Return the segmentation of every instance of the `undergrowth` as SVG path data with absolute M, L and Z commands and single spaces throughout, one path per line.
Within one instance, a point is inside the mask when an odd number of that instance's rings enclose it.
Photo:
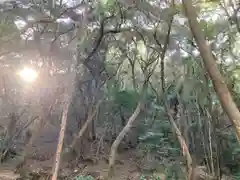
M 93 180 L 95 179 L 91 176 L 89 175 L 87 176 L 79 175 L 75 177 L 74 180 Z

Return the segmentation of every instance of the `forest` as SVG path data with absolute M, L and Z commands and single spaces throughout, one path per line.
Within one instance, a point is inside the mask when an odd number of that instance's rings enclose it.
M 0 0 L 0 180 L 240 180 L 240 37 L 240 1 L 236 0 Z

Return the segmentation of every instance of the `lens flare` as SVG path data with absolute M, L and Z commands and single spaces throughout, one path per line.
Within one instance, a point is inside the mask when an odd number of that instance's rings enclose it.
M 38 77 L 38 73 L 33 69 L 31 68 L 25 67 L 19 72 L 19 77 L 20 75 L 21 79 L 29 83 L 31 83 L 35 81 L 36 81 L 37 77 Z

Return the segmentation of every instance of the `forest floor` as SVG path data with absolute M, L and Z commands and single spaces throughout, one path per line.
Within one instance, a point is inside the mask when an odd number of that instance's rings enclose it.
M 28 158 L 21 172 L 15 173 L 16 167 L 18 161 L 16 157 L 10 160 L 6 163 L 0 164 L 0 180 L 49 180 L 52 173 L 52 168 L 54 164 L 54 156 L 47 160 L 39 160 Z M 77 176 L 81 175 L 85 176 L 90 175 L 96 180 L 103 180 L 107 176 L 108 166 L 108 156 L 102 156 L 96 161 L 90 158 L 83 160 L 75 160 L 67 162 L 68 161 L 62 161 L 59 174 L 59 180 L 77 180 Z M 140 180 L 141 175 L 143 170 L 146 163 L 140 165 L 140 160 L 137 156 L 138 150 L 134 149 L 129 150 L 121 151 L 118 155 L 116 162 L 114 175 L 111 180 Z M 160 171 L 156 173 L 161 179 L 165 179 L 164 171 Z M 222 180 L 234 180 L 228 176 L 224 176 L 226 177 L 222 177 Z M 160 161 L 158 165 L 161 165 Z M 148 175 L 151 176 L 150 172 Z
M 16 180 L 19 176 L 19 179 L 25 180 L 47 180 L 52 173 L 52 168 L 54 165 L 54 160 L 58 139 L 58 128 L 51 128 L 49 129 L 45 128 L 43 134 L 34 145 L 32 150 L 31 157 L 28 157 L 23 169 L 19 174 L 15 173 L 17 165 L 19 164 L 19 156 L 15 155 L 13 157 L 9 157 L 6 162 L 0 164 L 0 180 Z M 110 148 L 109 142 L 101 141 L 102 142 L 96 141 L 96 143 L 90 142 L 86 142 L 77 148 L 85 147 L 86 151 L 86 158 L 79 158 L 76 160 L 74 155 L 73 161 L 66 160 L 62 160 L 59 175 L 59 179 L 75 180 L 77 175 L 91 175 L 94 179 L 98 179 L 107 175 L 108 165 L 108 160 Z M 141 175 L 138 163 L 141 158 L 137 157 L 138 150 L 134 149 L 126 149 L 122 148 L 123 150 L 120 149 L 116 163 L 114 177 L 111 179 L 116 180 L 122 180 L 133 179 L 139 180 Z M 24 144 L 18 144 L 15 147 L 19 147 L 13 151 L 20 155 L 24 148 Z M 72 141 L 66 138 L 66 142 L 71 142 Z M 97 156 L 97 160 L 93 158 Z M 38 177 L 36 176 L 41 176 L 41 179 Z
M 52 157 L 51 159 L 42 161 L 32 159 L 28 159 L 24 167 L 24 171 L 21 171 L 21 174 L 14 173 L 16 166 L 17 159 L 12 159 L 6 163 L 1 164 L 0 169 L 0 180 L 14 180 L 19 179 L 28 180 L 47 180 L 52 171 L 53 163 L 54 161 Z M 59 179 L 75 180 L 78 175 L 90 175 L 96 179 L 100 180 L 107 176 L 108 164 L 108 158 L 103 158 L 95 162 L 88 160 L 77 160 L 69 162 L 62 162 L 61 167 L 59 174 Z M 126 151 L 119 154 L 118 159 L 116 163 L 114 176 L 113 176 L 112 180 L 139 180 L 141 175 L 140 171 L 137 165 L 136 166 L 137 159 L 134 158 L 135 151 L 131 150 L 130 151 Z

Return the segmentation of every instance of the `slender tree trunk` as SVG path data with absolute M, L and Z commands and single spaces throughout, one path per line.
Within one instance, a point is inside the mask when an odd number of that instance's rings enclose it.
M 62 149 L 64 138 L 65 132 L 67 121 L 67 116 L 70 102 L 70 98 L 68 96 L 67 98 L 67 102 L 65 102 L 63 109 L 62 119 L 60 132 L 59 135 L 58 145 L 57 148 L 55 160 L 55 168 L 54 166 L 53 171 L 52 180 L 57 180 L 59 168 L 60 166 L 61 155 Z
M 65 90 L 65 95 L 63 100 L 64 103 L 62 116 L 60 130 L 59 135 L 57 148 L 55 158 L 53 170 L 52 179 L 50 180 L 57 180 L 58 173 L 60 165 L 61 156 L 62 152 L 62 148 L 64 139 L 65 133 L 68 117 L 69 107 L 71 103 L 76 82 L 76 72 L 72 71 L 74 72 L 70 72 L 69 77 L 68 76 L 69 81 L 64 84 Z M 73 61 L 74 68 L 75 67 L 77 67 L 76 62 L 77 61 Z
M 187 179 L 190 180 L 195 180 L 191 177 L 193 177 L 192 168 L 193 170 L 192 165 L 192 158 L 187 145 L 185 140 L 184 137 L 183 137 L 181 132 L 177 126 L 177 125 L 170 111 L 168 109 L 166 104 L 165 106 L 166 110 L 167 110 L 170 123 L 171 123 L 174 130 L 177 136 L 177 138 L 179 142 L 182 149 L 183 156 L 184 156 L 187 163 L 187 167 L 188 175 Z
M 167 103 L 165 103 L 165 108 L 167 112 L 169 119 L 170 122 L 176 134 L 178 140 L 182 149 L 183 156 L 184 156 L 187 163 L 187 168 L 188 174 L 187 179 L 189 180 L 193 180 L 192 162 L 192 158 L 187 145 L 186 141 L 183 136 L 180 130 L 177 125 L 172 113 L 171 113 L 169 108 L 168 107 Z M 161 79 L 163 95 L 165 92 L 165 85 L 164 60 L 167 49 L 169 44 L 170 36 L 174 14 L 173 15 L 170 19 L 169 24 L 168 23 L 169 27 L 168 32 L 165 40 L 164 47 L 162 50 L 161 57 Z M 171 6 L 175 8 L 175 0 L 172 0 L 172 4 Z M 158 45 L 160 43 L 155 39 Z M 166 102 L 165 99 L 164 102 Z
M 97 113 L 100 105 L 102 101 L 99 101 L 96 106 L 94 110 L 93 109 L 92 107 L 90 111 L 89 111 L 87 119 L 84 124 L 80 130 L 78 134 L 74 139 L 73 141 L 67 150 L 66 153 L 71 152 L 73 150 L 77 143 L 79 141 L 86 131 L 90 124 L 93 120 Z
M 182 0 L 183 6 L 185 10 L 186 15 L 188 18 L 190 27 L 196 42 L 199 48 L 200 54 L 203 60 L 206 69 L 208 73 L 213 84 L 215 90 L 221 103 L 223 109 L 227 114 L 234 127 L 237 138 L 239 143 L 240 143 L 240 113 L 235 103 L 234 102 L 232 97 L 224 80 L 224 78 L 221 74 L 219 70 L 217 65 L 216 60 L 213 55 L 209 46 L 206 41 L 203 33 L 197 20 L 197 16 L 196 11 L 192 4 L 192 0 Z
M 114 172 L 114 166 L 117 154 L 117 150 L 119 146 L 119 145 L 126 135 L 131 129 L 133 122 L 135 121 L 141 110 L 142 103 L 142 99 L 138 104 L 134 112 L 129 119 L 126 125 L 122 130 L 113 143 L 111 147 L 111 150 L 109 160 L 108 177 L 109 180 L 111 179 Z

